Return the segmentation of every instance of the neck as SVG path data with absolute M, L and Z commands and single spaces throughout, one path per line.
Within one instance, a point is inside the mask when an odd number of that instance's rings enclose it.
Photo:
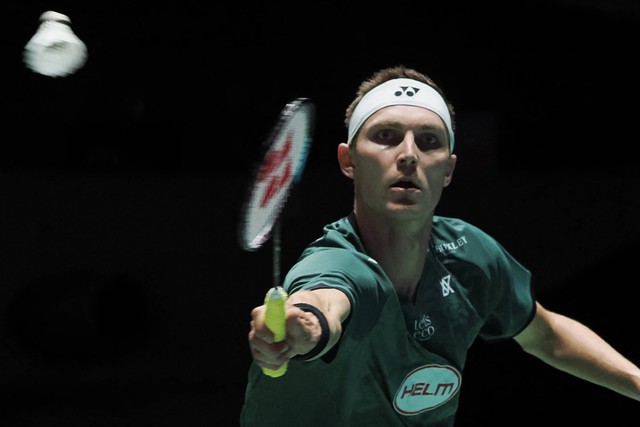
M 355 215 L 360 235 L 368 254 L 374 258 L 382 267 L 390 279 L 400 299 L 410 300 L 414 298 L 428 252 L 432 226 L 432 218 L 418 222 L 374 220 L 363 215 Z

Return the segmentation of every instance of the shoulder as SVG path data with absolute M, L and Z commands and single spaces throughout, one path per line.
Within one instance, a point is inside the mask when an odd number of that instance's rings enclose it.
M 305 289 L 314 289 L 320 287 L 328 287 L 341 289 L 354 301 L 358 295 L 367 293 L 373 290 L 378 292 L 382 289 L 391 289 L 386 275 L 380 265 L 366 253 L 356 232 L 348 219 L 344 218 L 325 226 L 322 236 L 308 245 L 288 272 L 285 278 L 285 285 L 292 290 Z
M 435 217 L 432 235 L 431 248 L 439 260 L 449 268 L 466 268 L 473 265 L 490 275 L 499 272 L 511 272 L 522 271 L 529 274 L 527 270 L 504 246 L 488 233 L 478 227 L 458 218 Z
M 477 251 L 494 250 L 500 250 L 501 246 L 492 236 L 480 228 L 462 219 L 449 217 L 435 216 L 433 220 L 432 237 L 432 243 L 436 253 L 446 254 L 456 252 L 460 249 Z

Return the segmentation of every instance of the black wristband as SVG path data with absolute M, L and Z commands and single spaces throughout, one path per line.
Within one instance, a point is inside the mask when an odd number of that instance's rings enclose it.
M 329 340 L 330 330 L 328 322 L 323 313 L 315 306 L 305 303 L 295 303 L 293 305 L 304 311 L 313 313 L 319 321 L 321 329 L 321 335 L 319 340 L 314 348 L 306 354 L 295 356 L 291 359 L 305 361 L 315 357 L 324 350 Z

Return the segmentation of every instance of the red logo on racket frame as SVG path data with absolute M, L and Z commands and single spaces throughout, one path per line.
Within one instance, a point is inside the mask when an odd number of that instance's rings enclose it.
M 269 180 L 269 181 L 260 201 L 260 207 L 262 208 L 269 204 L 270 200 L 279 193 L 282 188 L 286 188 L 293 176 L 292 171 L 292 160 L 290 156 L 292 141 L 292 132 L 288 132 L 286 138 L 285 142 L 282 148 L 278 150 L 273 150 L 268 153 L 263 167 L 260 171 L 258 178 L 259 183 Z M 283 164 L 284 169 L 282 174 L 277 174 L 281 169 Z

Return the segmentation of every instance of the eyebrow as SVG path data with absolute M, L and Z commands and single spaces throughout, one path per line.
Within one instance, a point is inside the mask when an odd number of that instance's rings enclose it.
M 402 128 L 406 127 L 402 122 L 395 120 L 385 119 L 380 121 L 371 123 L 368 124 L 367 128 L 384 127 Z M 434 124 L 422 124 L 417 127 L 417 130 L 422 131 L 435 131 L 442 132 L 446 134 L 447 130 L 444 125 Z

